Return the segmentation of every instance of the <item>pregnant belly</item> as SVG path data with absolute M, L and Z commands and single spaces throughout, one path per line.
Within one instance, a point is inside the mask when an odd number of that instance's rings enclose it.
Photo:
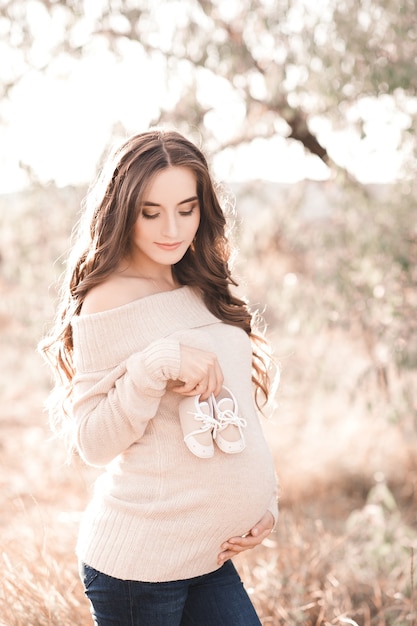
M 272 459 L 266 445 L 261 454 L 251 446 L 237 454 L 226 454 L 217 449 L 212 459 L 198 459 L 183 445 L 183 458 L 178 458 L 174 464 L 168 458 L 160 459 L 158 463 L 149 464 L 142 458 L 142 462 L 124 463 L 122 467 L 115 467 L 103 480 L 102 486 L 106 495 L 112 502 L 112 506 L 133 514 L 142 520 L 167 523 L 169 529 L 169 522 L 203 526 L 205 532 L 215 532 L 224 535 L 245 533 L 263 516 L 271 502 L 275 486 L 275 477 Z

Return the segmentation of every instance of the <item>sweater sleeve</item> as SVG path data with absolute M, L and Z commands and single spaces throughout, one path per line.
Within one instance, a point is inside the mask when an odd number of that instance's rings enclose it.
M 161 339 L 148 346 L 145 350 L 135 353 L 115 368 L 108 370 L 77 372 L 74 382 L 74 397 L 73 412 L 76 425 L 76 446 L 81 456 L 89 465 L 104 466 L 142 437 L 148 423 L 155 415 L 168 380 L 178 378 L 180 366 L 180 346 L 177 339 Z

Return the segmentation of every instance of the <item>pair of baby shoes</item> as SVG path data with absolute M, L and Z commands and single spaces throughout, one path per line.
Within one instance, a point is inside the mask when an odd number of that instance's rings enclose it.
M 246 447 L 242 429 L 246 427 L 246 420 L 238 416 L 238 406 L 235 397 L 228 388 L 224 387 L 216 398 L 213 394 L 206 400 L 200 402 L 200 395 L 185 398 L 180 402 L 179 409 L 180 419 L 186 445 L 193 454 L 201 458 L 211 458 L 214 454 L 214 441 L 222 452 L 231 453 L 239 453 Z

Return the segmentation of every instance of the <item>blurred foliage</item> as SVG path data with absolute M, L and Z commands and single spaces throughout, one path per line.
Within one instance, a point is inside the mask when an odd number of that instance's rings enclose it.
M 285 510 L 281 519 L 277 553 L 267 548 L 255 568 L 249 561 L 244 569 L 245 580 L 253 584 L 263 617 L 272 616 L 263 623 L 278 625 L 290 624 L 307 626 L 339 624 L 350 624 L 354 626 L 404 626 L 416 619 L 415 600 L 415 590 L 413 586 L 413 554 L 416 544 L 416 532 L 402 521 L 392 494 L 384 483 L 380 482 L 372 488 L 364 505 L 350 513 L 340 535 L 332 533 L 318 520 L 312 521 L 299 518 L 297 524 Z M 278 570 L 280 578 L 274 577 Z
M 415 373 L 417 368 L 417 209 L 415 185 L 404 184 L 355 188 L 340 187 L 335 183 L 315 183 L 307 182 L 279 190 L 279 186 L 259 184 L 250 191 L 250 185 L 240 192 L 240 200 L 246 210 L 246 230 L 242 227 L 237 240 L 245 259 L 239 270 L 250 289 L 251 301 L 265 304 L 265 318 L 270 330 L 276 337 L 278 357 L 291 353 L 305 341 L 308 354 L 307 340 L 339 333 L 354 346 L 362 362 L 351 382 L 351 401 L 361 397 L 371 411 L 386 419 L 400 421 L 408 437 L 417 427 L 417 395 L 415 391 Z M 354 367 L 348 363 L 338 363 L 329 375 L 328 385 L 344 385 Z M 309 372 L 303 369 L 302 376 L 307 377 Z M 341 374 L 343 381 L 336 382 Z
M 136 49 L 138 66 L 146 59 L 155 61 L 153 82 L 144 86 L 144 95 L 158 83 L 164 84 L 170 100 L 156 112 L 154 122 L 171 122 L 184 131 L 197 130 L 209 150 L 215 152 L 263 137 L 268 138 L 279 136 L 301 143 L 308 152 L 337 169 L 326 143 L 332 131 L 354 128 L 361 140 L 366 141 L 371 113 L 361 103 L 385 97 L 391 115 L 399 123 L 400 133 L 397 142 L 408 165 L 415 172 L 416 139 L 416 86 L 417 7 L 415 0 L 405 0 L 398 5 L 397 0 L 328 0 L 312 3 L 307 0 L 245 0 L 225 2 L 221 0 L 167 0 L 156 2 L 146 0 L 0 0 L 1 57 L 0 80 L 3 96 L 0 114 L 7 122 L 15 88 L 33 74 L 47 74 L 64 80 L 80 60 L 91 58 L 104 49 L 109 50 L 122 64 L 127 50 Z M 216 121 L 230 119 L 233 132 L 216 132 Z

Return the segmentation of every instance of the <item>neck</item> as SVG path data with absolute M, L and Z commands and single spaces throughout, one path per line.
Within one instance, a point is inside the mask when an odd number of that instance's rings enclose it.
M 142 267 L 138 268 L 133 263 L 126 261 L 128 262 L 121 263 L 118 269 L 119 275 L 124 278 L 137 279 L 149 282 L 162 290 L 167 290 L 174 289 L 180 286 L 173 274 L 172 266 L 160 267 L 157 269 L 152 268 L 147 269 Z

